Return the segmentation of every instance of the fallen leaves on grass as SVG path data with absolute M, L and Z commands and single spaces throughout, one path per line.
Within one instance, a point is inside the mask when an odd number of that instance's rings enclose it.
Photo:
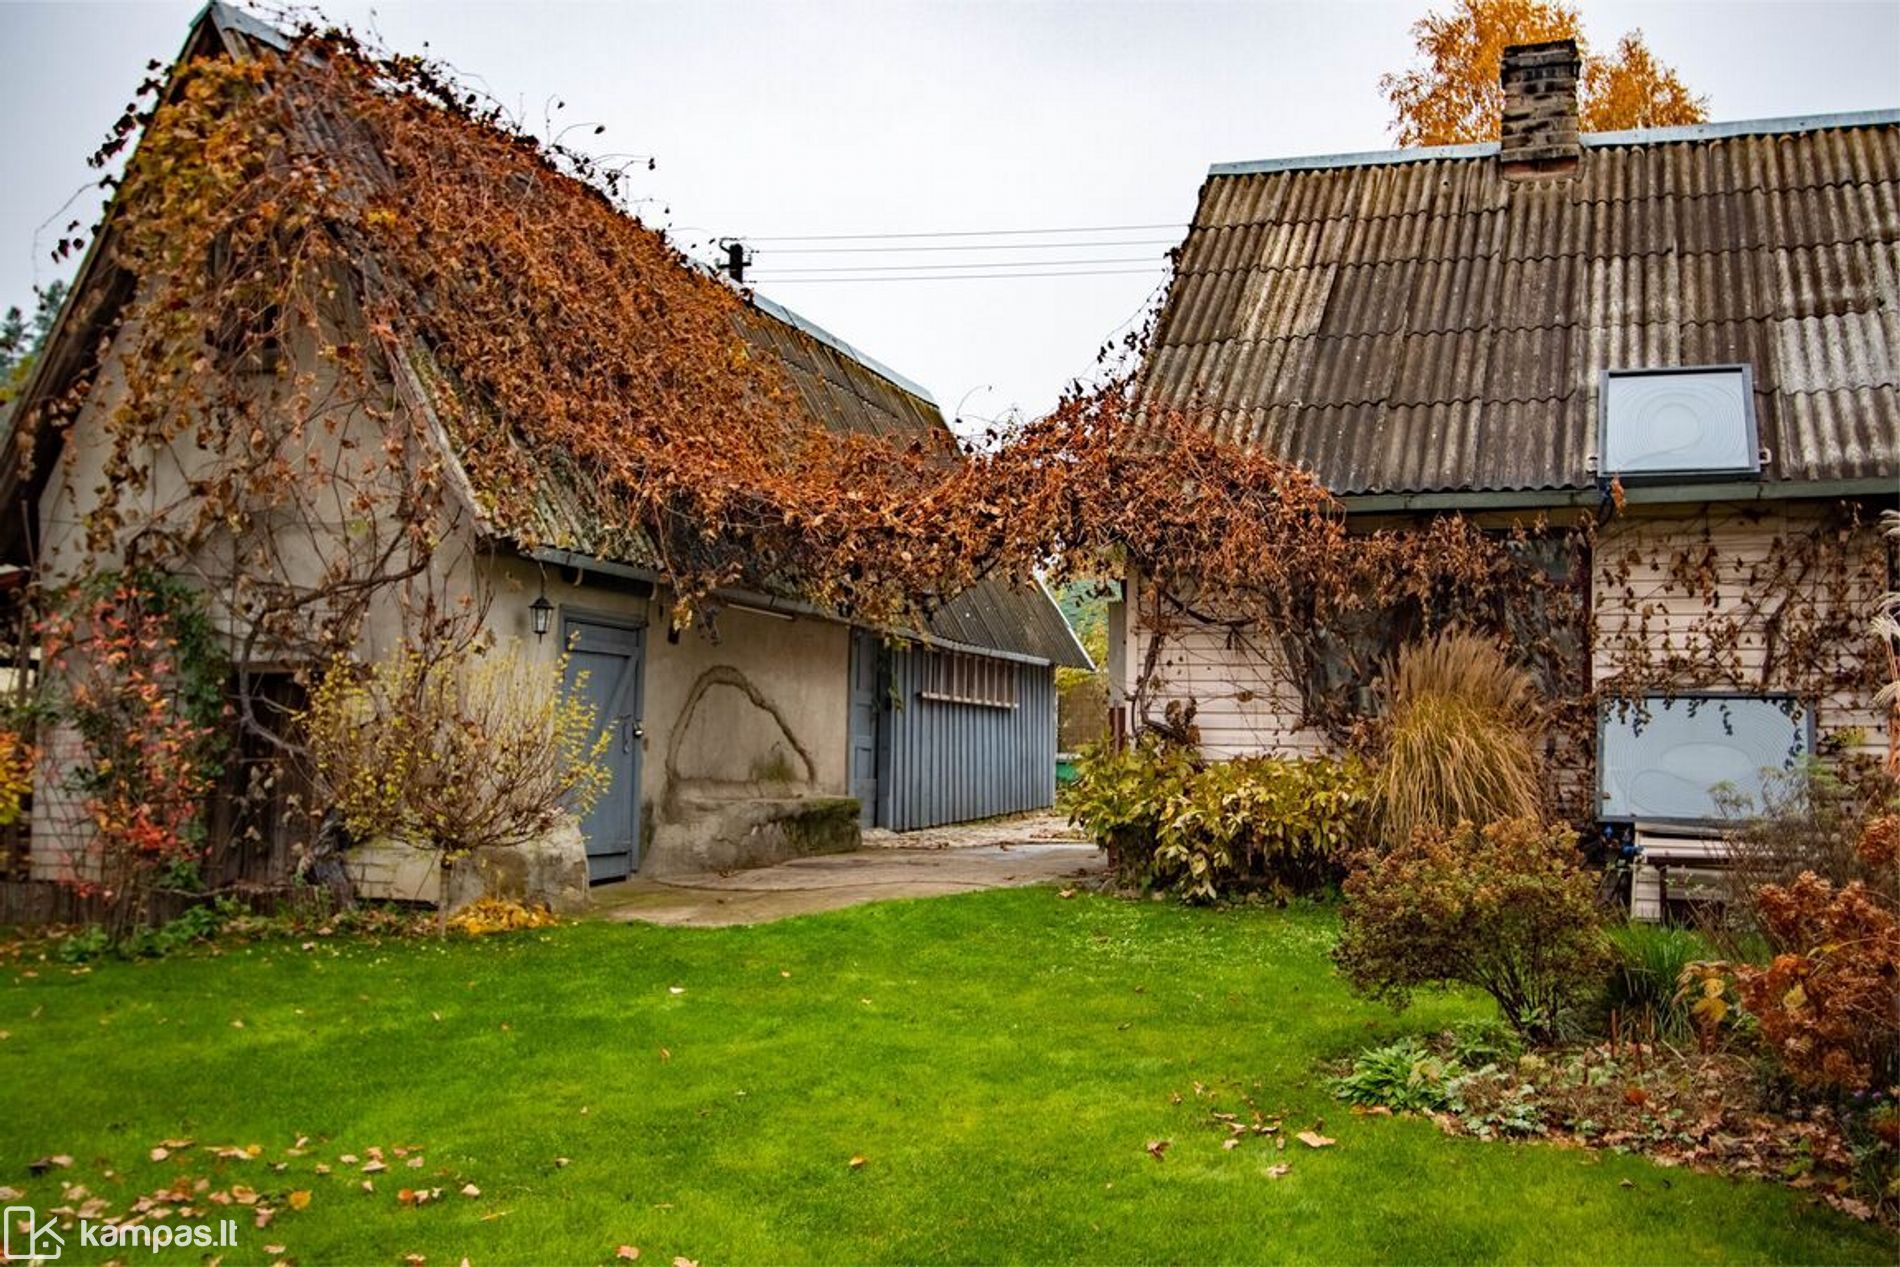
M 867 1160 L 862 1154 L 856 1154 L 851 1157 L 848 1162 L 849 1169 L 854 1170 L 858 1170 L 865 1166 Z
M 293 1210 L 302 1211 L 310 1205 L 312 1198 L 312 1193 L 308 1190 L 294 1190 L 287 1196 L 288 1203 Z
M 1241 1099 L 1244 1112 L 1232 1112 L 1210 1107 L 1208 1113 L 1209 1123 L 1227 1132 L 1228 1137 L 1221 1142 L 1223 1150 L 1231 1151 L 1247 1138 L 1278 1135 L 1282 1128 L 1282 1116 L 1277 1114 L 1270 1115 L 1262 1112 L 1252 1098 L 1243 1094 Z M 1214 1094 L 1202 1084 L 1195 1083 L 1196 1095 L 1199 1099 Z M 1171 1103 L 1178 1104 L 1183 1101 L 1178 1092 L 1171 1095 Z M 1284 1142 L 1276 1140 L 1282 1147 Z
M 630 1261 L 637 1260 L 642 1253 L 638 1247 L 628 1244 L 623 1244 L 616 1248 L 615 1255 L 616 1259 Z
M 1871 1204 L 1854 1198 L 1826 1192 L 1822 1198 L 1829 1206 L 1860 1221 L 1872 1221 L 1876 1215 L 1876 1210 Z
M 558 925 L 560 921 L 545 905 L 537 904 L 531 906 L 512 900 L 485 897 L 468 905 L 447 921 L 449 928 L 466 935 L 475 936 Z
M 1165 1139 L 1149 1140 L 1144 1149 L 1157 1161 L 1163 1160 L 1164 1154 L 1172 1146 L 1172 1141 Z
M 1295 1138 L 1310 1148 L 1318 1149 L 1332 1146 L 1336 1144 L 1336 1140 L 1322 1135 L 1315 1131 L 1300 1131 Z
M 1266 1168 L 1264 1172 L 1269 1179 L 1280 1179 L 1289 1173 L 1291 1168 L 1289 1164 L 1283 1163 L 1277 1163 Z

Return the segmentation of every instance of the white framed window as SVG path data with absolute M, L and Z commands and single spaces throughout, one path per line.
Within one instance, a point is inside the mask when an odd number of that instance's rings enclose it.
M 1010 662 L 968 654 L 932 650 L 924 652 L 921 699 L 1002 708 L 1014 708 L 1018 705 L 1016 666 Z
M 1789 695 L 1734 695 L 1707 693 L 1606 702 L 1600 715 L 1598 752 L 1599 818 L 1607 821 L 1710 822 L 1724 818 L 1717 792 L 1748 798 L 1760 807 L 1765 784 L 1773 773 L 1791 769 L 1815 749 L 1813 708 Z
M 1601 383 L 1597 470 L 1602 476 L 1629 479 L 1693 476 L 1735 479 L 1759 474 L 1760 455 L 1751 371 L 1747 365 L 1606 370 Z

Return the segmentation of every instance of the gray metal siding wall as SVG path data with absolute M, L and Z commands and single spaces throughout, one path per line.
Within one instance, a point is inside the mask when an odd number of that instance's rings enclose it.
M 998 708 L 921 699 L 923 655 L 909 649 L 889 652 L 887 705 L 882 717 L 878 823 L 895 830 L 910 830 L 1050 806 L 1055 792 L 1056 717 L 1052 667 L 1015 663 L 1018 707 Z

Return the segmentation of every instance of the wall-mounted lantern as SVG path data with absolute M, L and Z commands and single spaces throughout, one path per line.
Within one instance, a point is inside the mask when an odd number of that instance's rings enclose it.
M 544 591 L 529 606 L 533 632 L 538 639 L 544 637 L 549 631 L 554 608 Z

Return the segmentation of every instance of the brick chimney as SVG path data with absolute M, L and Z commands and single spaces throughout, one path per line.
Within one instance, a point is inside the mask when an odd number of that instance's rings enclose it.
M 1576 41 L 1569 39 L 1506 47 L 1501 60 L 1501 82 L 1504 96 L 1499 170 L 1508 178 L 1565 177 L 1574 174 L 1580 158 L 1578 96 L 1581 61 Z

